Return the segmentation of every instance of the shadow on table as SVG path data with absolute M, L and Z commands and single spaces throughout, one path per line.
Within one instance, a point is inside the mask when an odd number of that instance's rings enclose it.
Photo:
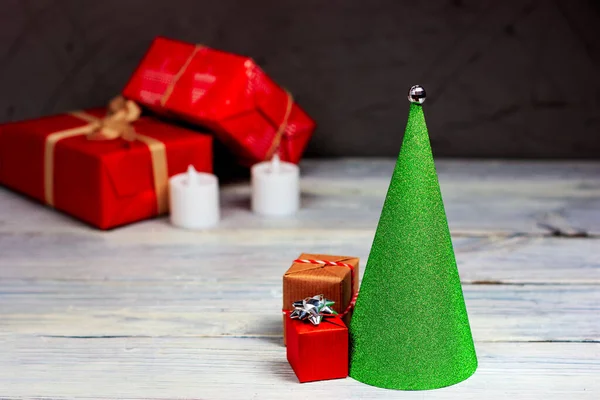
M 319 202 L 320 198 L 321 197 L 317 194 L 311 193 L 305 191 L 301 191 L 300 209 L 301 208 L 310 208 L 314 204 Z
M 282 319 L 280 315 L 275 315 L 262 319 L 259 326 L 254 326 L 251 332 L 255 335 L 257 340 L 264 341 L 270 343 L 279 345 L 281 348 L 285 349 L 283 342 L 283 328 Z
M 272 375 L 286 382 L 297 383 L 298 381 L 291 367 L 287 361 L 286 353 L 286 349 L 283 343 L 283 328 L 282 317 L 279 315 L 273 315 L 262 320 L 260 326 L 254 326 L 252 332 L 256 335 L 255 339 L 271 344 L 276 344 L 279 355 L 268 362 L 268 369 Z
M 242 192 L 244 193 L 228 194 L 228 208 L 250 211 L 252 207 L 251 202 L 251 194 L 248 192 Z M 302 192 L 300 200 L 300 209 L 312 207 L 320 201 L 320 196 L 310 193 Z M 295 219 L 295 214 L 290 216 L 273 217 L 257 216 L 257 218 L 261 218 L 268 219 L 272 221 L 279 221 L 287 219 Z

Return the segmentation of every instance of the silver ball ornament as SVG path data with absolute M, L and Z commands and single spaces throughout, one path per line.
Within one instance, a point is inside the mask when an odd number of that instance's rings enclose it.
M 415 85 L 410 88 L 408 95 L 408 100 L 413 103 L 419 104 L 423 104 L 425 101 L 426 97 L 426 93 L 424 89 L 424 88 L 419 85 Z

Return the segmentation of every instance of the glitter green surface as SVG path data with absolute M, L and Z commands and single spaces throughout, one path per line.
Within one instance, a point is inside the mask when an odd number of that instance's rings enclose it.
M 350 376 L 364 383 L 383 388 L 407 390 L 420 390 L 440 388 L 460 382 L 472 375 L 477 367 L 477 360 L 451 240 L 422 107 L 411 103 L 407 126 L 402 146 L 385 201 L 350 326 L 351 342 Z

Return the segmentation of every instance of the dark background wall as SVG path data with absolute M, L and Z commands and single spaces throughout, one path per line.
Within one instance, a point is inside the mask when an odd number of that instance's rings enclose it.
M 94 1 L 72 0 L 1 0 L 0 23 L 0 123 L 102 104 L 121 89 L 154 36 L 164 35 L 252 56 L 277 82 L 290 89 L 303 107 L 318 121 L 319 127 L 308 151 L 311 156 L 396 156 L 407 116 L 406 91 L 412 84 L 421 83 L 428 91 L 426 110 L 434 152 L 439 156 L 512 157 L 580 157 L 597 158 L 600 154 L 600 3 L 592 0 L 552 1 L 512 0 L 461 1 L 339 0 L 112 0 Z

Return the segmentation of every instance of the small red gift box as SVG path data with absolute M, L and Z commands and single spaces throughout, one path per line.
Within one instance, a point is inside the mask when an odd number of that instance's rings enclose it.
M 28 121 L 0 125 L 0 182 L 8 187 L 37 199 L 101 229 L 106 229 L 152 217 L 168 211 L 168 177 L 185 171 L 190 163 L 199 171 L 210 172 L 212 168 L 212 140 L 210 136 L 170 125 L 150 117 L 142 117 L 131 124 L 132 142 L 119 137 L 108 140 L 99 140 L 97 132 L 106 114 L 105 109 L 93 109 L 84 111 L 47 117 Z
M 206 47 L 158 37 L 153 43 L 123 91 L 123 95 L 147 107 L 157 113 L 204 126 L 214 131 L 217 137 L 235 154 L 243 165 L 249 166 L 257 162 L 270 159 L 276 151 L 282 160 L 298 164 L 315 127 L 315 123 L 294 101 L 291 94 L 272 81 L 250 58 L 220 51 Z
M 287 358 L 295 373 L 301 383 L 312 381 L 345 378 L 348 374 L 348 329 L 340 317 L 336 316 L 324 318 L 322 322 L 316 326 L 310 323 L 296 319 L 289 319 L 289 312 L 286 325 L 287 347 Z

